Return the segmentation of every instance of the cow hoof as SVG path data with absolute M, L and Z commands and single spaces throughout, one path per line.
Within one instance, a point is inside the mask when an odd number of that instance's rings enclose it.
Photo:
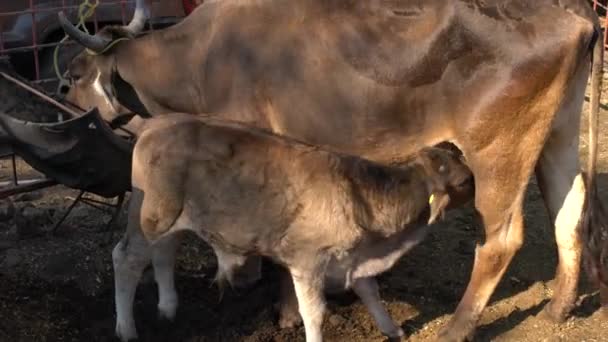
M 569 310 L 560 309 L 556 309 L 556 306 L 551 302 L 545 306 L 545 308 L 539 313 L 538 317 L 543 320 L 553 323 L 558 324 L 565 322 L 568 317 Z
M 608 318 L 608 285 L 602 283 L 601 285 L 600 283 L 600 305 L 601 303 L 600 312 L 604 318 Z
M 299 314 L 300 313 L 282 312 L 281 313 L 279 321 L 279 325 L 281 329 L 287 329 L 294 328 L 302 324 L 302 320 Z
M 471 322 L 456 322 L 452 320 L 440 331 L 438 336 L 437 341 L 442 342 L 462 342 L 473 341 L 475 330 L 475 323 Z
M 600 313 L 603 318 L 608 319 L 608 306 L 604 306 L 600 308 Z

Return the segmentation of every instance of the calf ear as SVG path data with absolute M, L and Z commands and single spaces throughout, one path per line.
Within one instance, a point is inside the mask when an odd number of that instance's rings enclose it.
M 442 217 L 445 210 L 449 204 L 450 198 L 447 193 L 432 193 L 429 199 L 430 211 L 428 225 L 435 223 L 438 219 Z

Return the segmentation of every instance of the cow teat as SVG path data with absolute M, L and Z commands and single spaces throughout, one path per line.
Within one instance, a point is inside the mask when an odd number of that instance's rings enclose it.
M 442 217 L 445 210 L 448 206 L 450 202 L 450 197 L 448 193 L 442 192 L 444 193 L 431 193 L 429 200 L 430 211 L 428 223 L 430 225 L 436 222 L 437 220 Z

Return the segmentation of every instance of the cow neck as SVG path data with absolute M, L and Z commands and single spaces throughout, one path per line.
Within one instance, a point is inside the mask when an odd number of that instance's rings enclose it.
M 118 69 L 117 63 L 115 63 L 112 71 L 111 78 L 112 90 L 116 99 L 122 106 L 144 118 L 150 118 L 153 117 L 142 102 L 134 87 L 132 85 L 122 78 Z

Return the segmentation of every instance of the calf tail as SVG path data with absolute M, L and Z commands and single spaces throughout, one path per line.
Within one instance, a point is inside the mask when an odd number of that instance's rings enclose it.
M 585 181 L 587 195 L 582 225 L 582 232 L 584 244 L 583 253 L 584 266 L 592 282 L 602 290 L 602 306 L 608 306 L 608 215 L 603 205 L 599 199 L 596 180 L 599 114 L 601 89 L 603 73 L 604 40 L 601 28 L 597 28 L 593 48 L 591 78 L 591 95 L 589 119 L 589 153 Z

